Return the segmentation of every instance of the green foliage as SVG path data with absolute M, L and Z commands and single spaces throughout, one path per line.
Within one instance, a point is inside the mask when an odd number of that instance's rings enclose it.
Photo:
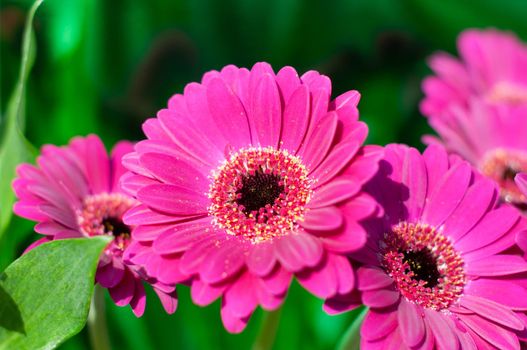
M 40 0 L 35 2 L 29 11 L 24 31 L 22 47 L 22 53 L 19 76 L 13 93 L 8 104 L 5 118 L 2 121 L 3 129 L 0 145 L 0 240 L 8 224 L 13 211 L 11 208 L 14 201 L 14 194 L 10 186 L 15 174 L 15 168 L 19 163 L 24 162 L 31 161 L 34 157 L 35 152 L 30 144 L 26 140 L 22 133 L 25 122 L 26 83 L 35 59 L 35 43 L 34 34 L 32 28 L 33 18 L 37 9 L 44 0 Z
M 95 272 L 101 252 L 111 239 L 106 235 L 92 238 L 59 240 L 44 244 L 30 251 L 11 264 L 0 276 L 0 305 L 5 305 L 0 308 L 0 335 L 0 349 L 52 349 L 82 329 L 86 321 L 94 285 Z

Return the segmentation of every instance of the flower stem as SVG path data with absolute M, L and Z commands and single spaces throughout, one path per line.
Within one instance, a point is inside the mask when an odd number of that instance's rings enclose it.
M 88 317 L 88 328 L 91 346 L 92 350 L 111 350 L 106 319 L 105 310 L 104 289 L 98 285 L 95 285 L 94 291 L 89 314 Z
M 260 331 L 253 345 L 252 350 L 268 350 L 272 349 L 275 339 L 278 328 L 281 312 L 281 308 L 277 308 L 279 309 L 273 311 L 267 312 L 264 316 L 261 326 Z

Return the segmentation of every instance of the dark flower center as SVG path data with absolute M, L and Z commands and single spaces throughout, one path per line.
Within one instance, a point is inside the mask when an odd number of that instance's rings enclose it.
M 113 235 L 115 237 L 119 237 L 123 235 L 129 235 L 131 230 L 130 229 L 126 224 L 124 224 L 122 220 L 114 217 L 108 217 L 104 219 L 103 219 L 102 223 L 104 228 L 104 233 Z
M 243 211 L 247 216 L 254 211 L 258 212 L 259 210 L 268 206 L 272 206 L 279 197 L 284 191 L 284 187 L 281 183 L 281 179 L 279 175 L 271 174 L 266 174 L 259 171 L 252 175 L 244 176 L 242 179 L 242 186 L 236 193 L 238 198 L 237 203 L 244 208 Z
M 403 261 L 407 263 L 410 269 L 413 273 L 412 279 L 418 281 L 422 281 L 426 282 L 426 287 L 432 288 L 439 284 L 438 280 L 441 276 L 437 268 L 437 262 L 436 260 L 428 249 L 424 249 L 416 251 L 409 251 L 403 252 Z

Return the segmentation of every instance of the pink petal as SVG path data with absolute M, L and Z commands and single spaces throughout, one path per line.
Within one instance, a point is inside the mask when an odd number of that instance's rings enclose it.
M 277 266 L 273 272 L 269 276 L 262 277 L 262 281 L 268 290 L 275 295 L 281 295 L 285 294 L 290 284 L 292 279 L 292 275 L 290 272 L 279 266 Z
M 332 145 L 336 130 L 338 118 L 337 114 L 334 112 L 330 112 L 316 124 L 308 138 L 307 138 L 303 144 L 303 149 L 300 150 L 299 155 L 303 160 L 304 165 L 309 169 L 315 169 L 325 157 L 328 152 L 331 145 Z
M 52 238 L 46 237 L 39 239 L 36 241 L 32 243 L 24 250 L 23 254 L 25 254 L 31 250 L 45 243 L 52 241 Z
M 375 266 L 363 266 L 358 269 L 358 289 L 362 291 L 370 291 L 378 289 L 387 287 L 393 283 L 393 280 L 381 269 Z
M 162 181 L 167 183 L 184 187 L 191 187 L 200 192 L 208 192 L 209 186 L 209 181 L 206 176 L 188 163 L 165 154 L 153 153 L 140 154 L 140 163 L 144 166 L 156 177 Z
M 202 240 L 192 245 L 183 255 L 181 261 L 181 271 L 189 275 L 199 272 L 201 263 L 206 259 L 217 249 L 217 245 L 215 237 L 206 237 Z
M 523 330 L 525 327 L 522 320 L 511 310 L 504 306 L 487 299 L 467 294 L 460 299 L 460 305 L 465 307 L 468 309 L 473 311 L 479 315 L 498 324 L 517 330 Z
M 447 154 L 443 146 L 436 145 L 429 145 L 423 153 L 423 156 L 426 164 L 428 176 L 428 188 L 435 189 L 439 182 L 445 175 L 448 170 L 448 165 L 449 163 Z
M 186 161 L 191 160 L 197 163 L 205 164 L 210 167 L 214 167 L 223 157 L 222 150 L 203 133 L 203 126 L 195 124 L 195 121 L 187 116 L 174 111 L 165 109 L 158 112 L 157 117 L 163 128 L 171 138 L 170 151 L 158 153 L 167 153 L 184 157 Z M 140 150 L 139 143 L 135 148 L 142 153 L 145 153 L 147 150 Z M 144 144 L 156 145 L 149 142 Z M 163 145 L 158 142 L 157 145 Z M 150 152 L 155 150 L 148 150 Z
M 312 231 L 330 231 L 335 230 L 342 226 L 343 222 L 343 218 L 342 213 L 340 209 L 334 206 L 318 208 L 309 209 L 306 214 L 303 221 L 298 222 L 304 229 Z
M 209 205 L 209 201 L 205 193 L 199 193 L 194 191 L 187 187 L 183 187 L 172 185 L 158 184 L 160 185 L 152 185 L 145 187 L 138 191 L 137 196 L 139 201 L 150 207 L 167 213 L 179 215 L 190 215 L 203 214 L 207 213 L 207 206 Z
M 318 264 L 318 263 L 322 257 L 323 251 L 322 244 L 317 238 L 313 237 L 306 233 L 291 233 L 277 240 L 275 248 L 276 256 L 281 263 L 283 267 L 292 272 L 296 272 L 306 267 L 312 267 Z
M 425 315 L 425 320 L 430 329 L 434 336 L 438 349 L 458 349 L 459 345 L 457 336 L 452 332 L 452 329 L 449 324 L 452 321 L 449 321 L 448 316 L 442 314 L 434 310 L 430 310 L 425 308 L 423 311 Z
M 86 153 L 85 154 L 86 170 L 87 179 L 93 192 L 94 193 L 109 192 L 110 188 L 110 162 L 104 146 L 101 140 L 96 135 L 89 135 L 85 140 Z
M 300 284 L 311 293 L 316 296 L 323 299 L 328 298 L 336 294 L 338 289 L 338 278 L 335 270 L 332 265 L 328 264 L 326 259 L 326 261 L 322 261 L 315 269 L 306 269 L 296 274 L 296 276 Z
M 161 302 L 163 307 L 168 314 L 173 314 L 176 310 L 178 302 L 176 290 L 170 293 L 167 293 L 163 291 L 158 288 L 154 287 L 154 290 L 158 296 Z
M 263 243 L 255 244 L 250 251 L 250 252 L 246 259 L 247 266 L 249 270 L 259 276 L 264 276 L 268 275 L 276 264 L 276 259 L 274 249 L 274 245 L 271 243 L 267 243 Z
M 403 202 L 408 211 L 408 220 L 416 220 L 420 217 L 424 207 L 428 188 L 426 179 L 427 177 L 427 173 L 424 160 L 416 149 L 412 148 L 408 148 L 405 153 L 402 165 L 401 174 L 402 177 L 401 182 L 408 187 L 408 198 Z
M 204 238 L 211 229 L 211 217 L 204 217 L 206 218 L 194 220 L 173 226 L 173 227 L 159 234 L 156 238 L 153 244 L 153 249 L 156 254 L 169 254 L 182 252 L 187 250 L 195 243 Z
M 457 250 L 466 253 L 477 250 L 497 240 L 508 232 L 517 221 L 519 215 L 515 208 L 504 206 L 488 213 L 470 232 L 454 244 Z M 473 238 L 477 236 L 477 240 Z
M 168 285 L 175 285 L 176 283 L 180 283 L 184 281 L 190 277 L 180 270 L 180 259 L 176 258 L 168 258 L 166 259 L 162 259 L 161 262 L 160 267 L 155 275 L 156 279 L 161 282 Z
M 217 248 L 210 253 L 202 263 L 200 267 L 200 276 L 203 281 L 210 284 L 219 282 L 233 275 L 242 269 L 245 264 L 245 255 L 247 248 L 241 241 L 235 238 L 236 239 L 229 239 L 217 244 Z
M 277 147 L 280 135 L 282 121 L 281 119 L 282 115 L 280 98 L 277 85 L 273 76 L 267 73 L 262 76 L 259 81 L 255 90 L 252 91 L 251 107 L 251 119 L 253 128 L 255 129 L 251 130 L 253 137 L 253 143 L 257 143 L 264 147 L 267 146 Z
M 438 226 L 444 222 L 460 203 L 468 187 L 472 175 L 471 166 L 467 163 L 464 162 L 452 167 L 444 176 L 436 186 L 435 188 L 431 188 L 432 192 L 429 197 L 429 201 L 424 209 L 422 214 L 424 222 L 434 226 Z
M 307 205 L 311 208 L 318 208 L 330 206 L 345 200 L 355 195 L 361 189 L 361 184 L 344 177 L 340 177 L 318 188 L 315 192 L 313 197 Z
M 310 174 L 313 178 L 318 179 L 317 185 L 320 186 L 326 183 L 332 179 L 345 168 L 360 149 L 360 144 L 355 140 L 341 142 L 330 151 L 328 155 L 318 167 Z
M 486 257 L 483 259 L 472 261 L 466 261 L 465 273 L 475 276 L 504 276 L 527 271 L 527 263 L 522 257 L 514 255 L 506 255 L 503 254 Z
M 400 293 L 395 290 L 382 289 L 377 290 L 369 291 L 364 291 L 362 296 L 362 300 L 365 305 L 369 307 L 376 308 L 382 308 L 390 306 L 398 302 L 400 298 Z
M 515 180 L 516 183 L 521 192 L 527 195 L 527 174 L 525 173 L 520 174 L 516 175 Z
M 251 144 L 251 134 L 245 110 L 239 99 L 232 90 L 220 79 L 214 79 L 207 85 L 207 95 L 210 111 L 218 128 L 228 142 L 236 149 L 242 148 Z
M 281 69 L 276 75 L 276 79 L 284 100 L 286 102 L 290 100 L 292 95 L 296 92 L 299 86 L 303 86 L 305 89 L 305 85 L 301 85 L 301 82 L 297 72 L 293 67 L 287 66 Z
M 420 344 L 423 340 L 425 336 L 425 329 L 423 320 L 421 314 L 422 312 L 418 306 L 403 299 L 399 304 L 398 311 L 397 310 L 399 328 L 404 342 L 410 347 L 414 347 Z
M 229 308 L 222 305 L 221 310 L 221 315 L 222 321 L 225 327 L 228 332 L 237 334 L 244 330 L 246 326 L 248 321 L 248 317 L 242 318 L 235 316 L 233 312 Z
M 360 333 L 361 337 L 369 341 L 375 341 L 384 338 L 394 331 L 398 324 L 398 314 L 395 310 L 391 309 L 387 310 L 382 309 L 378 310 L 377 309 L 373 309 L 368 311 L 362 325 Z
M 361 96 L 359 92 L 355 90 L 350 90 L 335 98 L 335 99 L 330 105 L 332 109 L 337 110 L 346 106 L 351 106 L 349 105 L 356 107 L 358 104 L 360 100 Z
M 144 205 L 140 204 L 128 210 L 123 216 L 123 222 L 128 225 L 132 226 L 141 225 L 160 224 L 164 224 L 177 221 L 183 219 L 180 217 L 176 217 L 156 212 Z M 185 217 L 186 220 L 188 217 Z
M 116 259 L 112 259 L 111 263 L 107 264 L 103 267 L 99 267 L 96 272 L 96 280 L 102 287 L 107 288 L 112 288 L 122 281 L 125 273 L 125 268 L 122 263 L 117 261 Z
M 110 191 L 115 192 L 120 190 L 119 182 L 122 175 L 127 171 L 122 164 L 122 157 L 127 154 L 133 151 L 133 143 L 126 141 L 121 141 L 116 144 L 113 148 L 111 154 L 111 176 Z
M 111 297 L 114 301 L 117 306 L 123 306 L 128 305 L 131 301 L 134 295 L 135 291 L 135 279 L 132 273 L 126 270 L 123 277 L 119 283 L 114 287 L 108 289 Z
M 520 349 L 520 345 L 517 336 L 512 332 L 500 327 L 501 328 L 496 327 L 493 323 L 486 321 L 475 315 L 460 315 L 458 316 L 462 322 L 488 342 L 500 349 Z
M 309 92 L 305 85 L 300 85 L 294 92 L 286 104 L 283 119 L 281 142 L 280 148 L 288 150 L 293 153 L 297 151 L 306 134 L 310 118 L 310 107 Z
M 444 223 L 444 233 L 445 231 L 454 242 L 466 234 L 471 228 L 475 226 L 478 222 L 492 206 L 497 194 L 495 185 L 490 181 L 486 179 L 478 181 L 472 186 L 468 190 L 460 204 Z
M 326 300 L 323 306 L 323 310 L 330 315 L 336 315 L 345 312 L 350 311 L 362 305 L 360 296 L 357 290 L 343 295 L 338 294 Z
M 328 264 L 332 265 L 332 266 L 336 273 L 336 277 L 338 281 L 338 294 L 345 294 L 351 291 L 355 286 L 355 277 L 353 269 L 351 264 L 348 258 L 340 255 L 328 253 Z
M 135 291 L 134 296 L 130 303 L 133 312 L 136 317 L 141 317 L 144 313 L 146 305 L 146 296 L 143 284 L 140 280 L 137 280 L 135 286 Z
M 508 280 L 498 280 L 481 278 L 469 282 L 465 288 L 465 294 L 468 294 L 491 300 L 495 302 L 503 305 L 513 310 L 527 310 L 527 290 L 519 285 Z
M 228 308 L 233 315 L 240 318 L 249 317 L 255 309 L 258 303 L 255 291 L 255 287 L 253 277 L 248 273 L 244 273 L 226 290 L 222 301 L 222 308 Z
M 208 305 L 214 301 L 222 295 L 226 289 L 227 285 L 210 285 L 205 283 L 198 278 L 194 278 L 192 281 L 191 293 L 192 301 L 196 304 L 200 306 L 204 306 Z

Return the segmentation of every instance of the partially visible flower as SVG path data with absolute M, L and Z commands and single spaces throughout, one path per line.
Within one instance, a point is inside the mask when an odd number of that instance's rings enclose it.
M 124 213 L 136 204 L 135 200 L 123 192 L 119 185 L 119 180 L 125 170 L 121 164 L 121 159 L 123 155 L 133 150 L 133 144 L 124 141 L 116 144 L 109 158 L 100 139 L 93 134 L 85 138 L 75 137 L 68 146 L 60 147 L 47 145 L 42 148 L 42 153 L 37 159 L 37 166 L 22 164 L 17 169 L 18 176 L 12 185 L 19 201 L 14 205 L 14 211 L 17 215 L 38 222 L 34 230 L 46 236 L 31 245 L 28 250 L 51 240 L 102 235 L 111 235 L 115 238 L 106 248 L 100 259 L 96 274 L 96 282 L 108 289 L 111 297 L 118 306 L 130 305 L 137 317 L 143 314 L 147 302 L 140 272 L 124 264 L 122 256 L 130 241 L 131 227 L 123 223 L 122 218 Z M 174 288 L 158 283 L 154 287 L 168 312 L 173 312 L 176 304 Z
M 522 172 L 527 172 L 527 104 L 515 105 L 494 105 L 475 99 L 469 102 L 468 108 L 453 107 L 443 114 L 441 118 L 429 118 L 430 123 L 440 136 L 440 140 L 431 136 L 424 137 L 425 143 L 442 143 L 451 152 L 458 154 L 478 168 L 481 173 L 495 181 L 499 186 L 501 195 L 504 201 L 523 207 L 527 201 L 527 197 L 520 191 L 514 181 L 515 175 Z
M 360 299 L 369 309 L 361 329 L 361 349 L 520 349 L 520 342 L 525 342 L 527 299 L 526 278 L 527 262 L 515 252 L 515 234 L 527 227 L 516 208 L 499 204 L 496 187 L 490 180 L 474 172 L 469 164 L 457 157 L 449 157 L 441 146 L 429 146 L 422 156 L 416 149 L 401 145 L 388 145 L 378 175 L 366 185 L 366 190 L 377 199 L 384 209 L 378 219 L 371 219 L 366 222 L 370 236 L 365 248 L 350 255 L 359 265 L 357 276 L 358 291 L 330 298 L 325 305 L 327 311 L 337 313 L 356 307 Z
M 192 276 L 191 294 L 195 303 L 205 306 L 222 295 L 221 315 L 225 326 L 230 332 L 240 332 L 257 306 L 275 310 L 284 299 L 293 275 L 297 277 L 301 285 L 320 298 L 350 291 L 353 287 L 351 266 L 344 254 L 362 247 L 366 241 L 366 232 L 357 222 L 374 213 L 376 202 L 361 192 L 361 186 L 375 174 L 382 151 L 381 147 L 362 146 L 367 134 L 367 126 L 358 120 L 358 93 L 352 90 L 330 101 L 331 85 L 329 78 L 311 70 L 300 77 L 292 67 L 284 67 L 276 75 L 268 64 L 258 63 L 250 70 L 232 66 L 205 74 L 201 84 L 193 83 L 186 86 L 184 94 L 172 96 L 166 108 L 143 125 L 147 140 L 137 143 L 134 152 L 122 160 L 131 172 L 123 176 L 122 184 L 141 204 L 125 214 L 125 222 L 136 227 L 132 233 L 134 241 L 127 252 L 127 259 L 144 267 L 150 277 L 172 286 Z
M 426 78 L 423 83 L 425 97 L 421 105 L 421 110 L 424 115 L 430 118 L 441 118 L 444 112 L 454 106 L 466 108 L 471 99 L 475 97 L 491 104 L 499 104 L 503 103 L 513 105 L 527 103 L 527 46 L 519 40 L 514 34 L 491 29 L 487 30 L 479 30 L 471 29 L 460 34 L 458 41 L 458 48 L 461 58 L 457 59 L 445 53 L 438 53 L 430 59 L 429 64 L 436 75 Z

